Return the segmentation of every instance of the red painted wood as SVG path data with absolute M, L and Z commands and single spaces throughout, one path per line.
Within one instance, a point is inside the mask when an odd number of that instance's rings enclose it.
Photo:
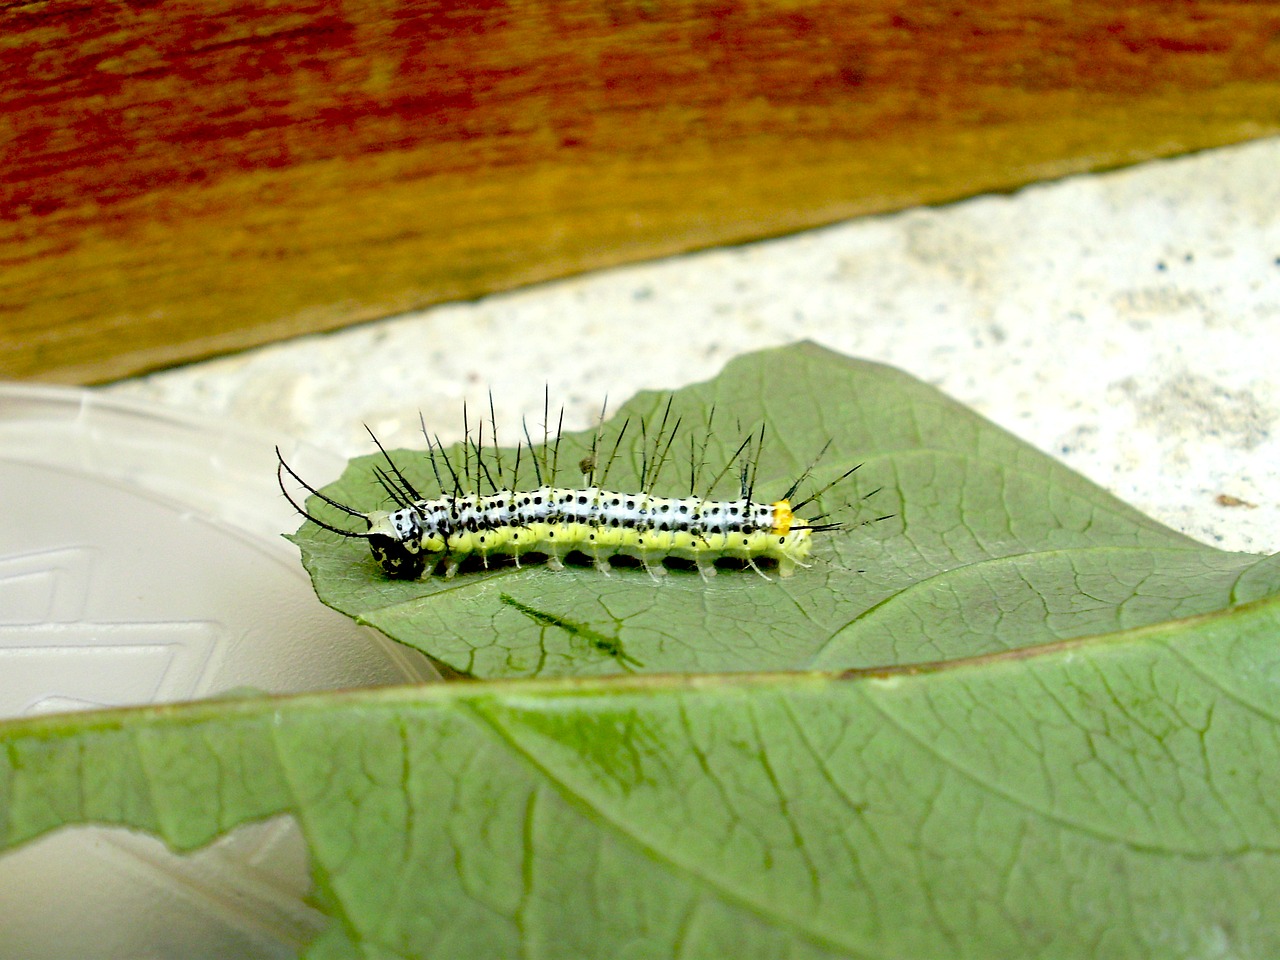
M 864 211 L 1018 184 L 1039 176 L 1211 145 L 1277 129 L 1280 110 L 1280 4 L 1257 2 L 851 2 L 525 3 L 393 2 L 382 4 L 183 2 L 84 4 L 56 2 L 0 5 L 0 315 L 0 373 L 90 379 L 618 260 L 774 233 Z M 387 273 L 382 285 L 344 247 L 361 206 L 383 225 L 363 239 Z M 256 287 L 256 298 L 225 281 L 230 271 Z M 434 218 L 451 233 L 444 239 L 423 228 Z

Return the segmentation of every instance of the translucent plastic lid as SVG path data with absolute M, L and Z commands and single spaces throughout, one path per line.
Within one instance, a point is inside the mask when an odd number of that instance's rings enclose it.
M 427 660 L 318 603 L 293 545 L 279 536 L 299 523 L 276 486 L 274 444 L 306 476 L 335 477 L 343 460 L 306 446 L 145 405 L 121 402 L 83 390 L 0 384 L 0 716 L 202 698 L 244 687 L 281 693 L 436 679 Z M 312 935 L 321 918 L 303 901 L 308 885 L 304 846 L 292 820 L 283 818 L 239 830 L 193 857 L 174 857 L 157 842 L 119 830 L 77 826 L 45 837 L 0 859 L 0 954 L 26 957 L 105 956 L 289 956 Z

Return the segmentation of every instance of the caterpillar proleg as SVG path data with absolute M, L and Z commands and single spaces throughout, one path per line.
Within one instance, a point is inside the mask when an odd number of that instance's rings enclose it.
M 638 490 L 627 492 L 608 486 L 608 476 L 632 424 L 625 420 L 607 455 L 598 428 L 588 454 L 579 461 L 584 483 L 576 488 L 557 483 L 561 428 L 551 437 L 549 398 L 544 404 L 543 444 L 536 448 L 526 423 L 514 454 L 505 460 L 496 442 L 496 418 L 490 396 L 488 447 L 482 418 L 473 438 L 465 409 L 461 465 L 446 455 L 444 445 L 423 426 L 427 460 L 442 496 L 422 496 L 370 429 L 369 433 L 384 462 L 373 467 L 373 478 L 390 499 L 390 509 L 360 511 L 313 488 L 285 462 L 277 447 L 277 477 L 284 495 L 302 516 L 339 536 L 366 540 L 378 565 L 388 577 L 409 580 L 431 575 L 443 564 L 445 578 L 454 577 L 465 560 L 474 556 L 487 568 L 492 557 L 520 565 L 522 558 L 536 555 L 557 571 L 571 555 L 585 556 L 600 572 L 609 573 L 611 557 L 632 557 L 654 577 L 668 572 L 662 562 L 670 558 L 691 563 L 705 579 L 716 573 L 716 560 L 732 558 L 764 575 L 757 561 L 774 563 L 780 577 L 792 576 L 797 567 L 808 567 L 812 534 L 838 529 L 841 523 L 801 518 L 797 512 L 858 470 L 858 464 L 795 504 L 791 500 L 810 478 L 826 446 L 780 498 L 769 501 L 755 500 L 755 486 L 765 429 L 748 433 L 717 475 L 702 484 L 714 407 L 701 446 L 691 436 L 688 496 L 672 497 L 653 493 L 670 462 L 681 419 L 671 417 L 671 400 L 657 423 L 638 421 L 640 462 Z M 286 475 L 316 498 L 364 525 L 364 530 L 348 530 L 312 515 L 288 490 Z M 714 500 L 710 494 L 737 464 L 738 497 Z M 533 485 L 523 490 L 519 483 L 522 465 L 533 474 Z

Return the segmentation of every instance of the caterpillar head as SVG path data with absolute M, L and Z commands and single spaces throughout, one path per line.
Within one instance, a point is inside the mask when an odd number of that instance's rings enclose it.
M 375 511 L 367 516 L 369 531 L 366 535 L 373 557 L 389 578 L 397 579 L 416 579 L 421 577 L 431 556 L 424 548 L 424 528 L 418 512 L 411 508 L 404 508 L 393 512 Z

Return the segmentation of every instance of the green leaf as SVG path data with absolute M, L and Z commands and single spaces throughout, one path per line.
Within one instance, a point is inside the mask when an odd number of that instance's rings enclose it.
M 874 957 L 878 958 L 1273 957 L 1280 955 L 1280 804 L 1273 784 L 1280 765 L 1280 599 L 1159 626 L 999 653 L 966 661 L 838 676 L 813 673 L 509 681 L 201 704 L 34 719 L 0 726 L 0 841 L 11 846 L 69 821 L 122 824 L 156 833 L 180 850 L 205 843 L 234 826 L 281 812 L 296 816 L 306 837 L 320 899 L 333 921 L 309 951 L 313 957 Z
M 305 526 L 296 537 L 324 598 L 486 683 L 237 699 L 0 723 L 0 847 L 14 847 L 70 823 L 117 824 L 156 834 L 176 850 L 192 851 L 245 824 L 284 814 L 297 819 L 309 852 L 317 906 L 331 919 L 309 957 L 433 957 L 1021 958 L 1280 956 L 1280 793 L 1280 559 L 1223 553 L 1169 531 L 911 378 L 806 345 L 738 360 L 717 380 L 676 393 L 673 406 L 695 423 L 715 404 L 718 420 L 769 424 L 760 488 L 781 491 L 829 438 L 823 477 L 866 463 L 822 505 L 852 522 L 819 546 L 819 563 L 785 582 L 727 571 L 710 582 L 676 572 L 656 583 L 642 571 L 498 569 L 418 584 L 382 580 L 359 545 Z M 366 509 L 377 505 L 365 459 L 329 491 Z M 625 410 L 651 417 L 666 397 L 641 395 Z M 717 438 L 711 458 L 727 456 L 740 435 Z M 570 463 L 585 449 L 579 436 L 561 454 Z M 629 459 L 615 476 L 634 481 L 638 466 Z M 895 519 L 858 526 L 859 511 Z
M 689 438 L 700 446 L 712 408 L 715 428 L 707 462 L 724 464 L 744 434 L 762 422 L 767 430 L 757 488 L 765 498 L 781 494 L 830 440 L 815 475 L 819 486 L 860 462 L 863 468 L 824 497 L 820 508 L 846 527 L 818 538 L 814 566 L 786 580 L 763 581 L 749 570 L 728 571 L 706 583 L 694 571 L 675 571 L 657 582 L 639 568 L 619 569 L 609 578 L 584 565 L 556 573 L 543 566 L 503 567 L 417 582 L 390 582 L 378 571 L 362 541 L 342 539 L 307 522 L 295 536 L 322 601 L 428 654 L 448 670 L 479 678 L 883 667 L 966 657 L 1151 624 L 1226 607 L 1262 558 L 1217 551 L 1162 526 L 926 385 L 892 369 L 803 344 L 735 359 L 716 380 L 674 392 L 671 417 L 681 419 L 679 471 L 687 478 Z M 604 432 L 606 450 L 627 419 L 632 440 L 609 477 L 621 489 L 634 488 L 639 474 L 638 422 L 659 422 L 668 396 L 648 392 L 623 405 Z M 357 458 L 325 494 L 363 510 L 380 509 L 384 499 L 372 476 L 378 457 Z M 425 495 L 438 491 L 423 453 L 402 451 L 394 459 Z M 590 450 L 592 432 L 565 435 L 559 462 L 573 465 Z M 337 523 L 351 521 L 312 498 L 310 510 Z M 668 494 L 686 493 L 670 470 Z

